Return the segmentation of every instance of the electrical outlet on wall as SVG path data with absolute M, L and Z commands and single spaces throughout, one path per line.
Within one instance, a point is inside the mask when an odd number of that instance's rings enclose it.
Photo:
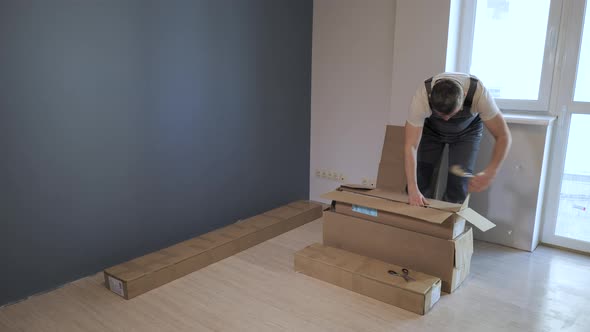
M 338 172 L 333 172 L 332 180 L 337 181 L 339 181 L 340 177 L 340 173 Z
M 328 169 L 322 169 L 318 168 L 316 169 L 315 170 L 315 176 L 317 177 L 326 179 L 343 183 L 346 183 L 347 179 L 347 177 L 342 173 L 341 172 Z

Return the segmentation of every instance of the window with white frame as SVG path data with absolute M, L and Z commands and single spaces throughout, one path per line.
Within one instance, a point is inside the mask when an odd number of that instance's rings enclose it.
M 580 54 L 578 60 L 578 68 L 576 77 L 574 101 L 581 102 L 590 102 L 590 16 L 589 9 L 586 7 L 585 17 L 583 25 L 582 39 L 580 49 Z
M 459 48 L 456 69 L 477 76 L 491 92 L 500 108 L 504 110 L 539 111 L 548 111 L 556 48 L 557 32 L 562 0 L 463 0 L 461 6 L 461 27 Z

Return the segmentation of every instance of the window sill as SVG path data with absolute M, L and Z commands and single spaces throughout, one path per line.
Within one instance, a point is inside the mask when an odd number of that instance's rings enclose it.
M 508 114 L 504 113 L 503 116 L 507 123 L 512 124 L 523 124 L 532 125 L 547 126 L 551 125 L 556 118 L 555 116 L 541 115 L 516 114 Z

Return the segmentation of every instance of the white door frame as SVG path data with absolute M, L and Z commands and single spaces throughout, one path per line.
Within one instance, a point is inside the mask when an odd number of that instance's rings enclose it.
M 548 176 L 548 189 L 545 194 L 545 209 L 542 236 L 542 242 L 586 252 L 590 252 L 590 243 L 569 238 L 555 235 L 560 198 L 561 186 L 565 163 L 566 151 L 570 123 L 572 114 L 590 114 L 590 103 L 578 102 L 573 101 L 578 63 L 581 45 L 581 35 L 583 27 L 585 10 L 590 10 L 586 8 L 586 0 L 571 0 L 563 2 L 563 8 L 560 31 L 557 61 L 555 68 L 555 77 L 552 97 L 553 101 L 551 109 L 556 110 L 558 117 L 554 132 L 554 137 L 552 146 Z

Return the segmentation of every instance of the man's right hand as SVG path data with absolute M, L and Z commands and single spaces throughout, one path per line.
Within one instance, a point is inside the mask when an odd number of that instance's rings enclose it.
M 413 206 L 425 206 L 429 205 L 429 203 L 419 190 L 413 190 L 409 191 L 409 204 Z

